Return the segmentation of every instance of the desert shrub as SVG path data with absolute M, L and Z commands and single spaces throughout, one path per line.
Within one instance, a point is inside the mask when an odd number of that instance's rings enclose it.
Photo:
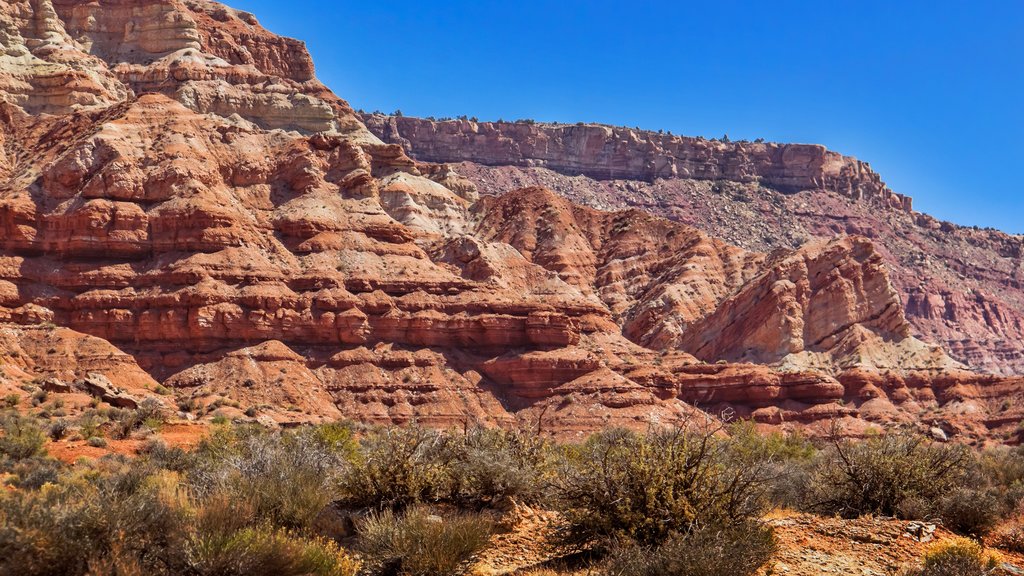
M 59 481 L 36 491 L 20 490 L 0 492 L 0 574 L 37 575 L 129 574 L 244 575 L 355 575 L 358 565 L 334 544 L 274 526 L 260 519 L 257 507 L 263 499 L 240 500 L 220 492 L 203 498 L 189 497 L 177 474 L 159 469 L 149 460 L 106 457 L 91 465 L 60 476 Z
M 17 406 L 21 401 L 21 396 L 16 393 L 10 393 L 4 397 L 3 402 L 4 407 L 9 408 L 13 408 Z
M 1013 518 L 997 527 L 990 536 L 990 541 L 993 546 L 1011 552 L 1019 554 L 1024 554 L 1024 518 L 1019 517 Z
M 166 417 L 163 406 L 158 400 L 151 398 L 145 398 L 136 409 L 111 409 L 108 414 L 112 423 L 111 432 L 113 437 L 122 439 L 128 437 L 135 431 L 144 427 L 156 428 L 165 421 Z
M 998 494 L 998 490 L 993 488 L 978 488 L 958 487 L 941 497 L 938 502 L 938 514 L 945 526 L 959 533 L 981 537 L 985 535 L 993 529 L 1004 513 L 1003 506 Z
M 70 427 L 69 423 L 63 419 L 58 419 L 50 424 L 48 431 L 48 435 L 50 439 L 56 442 L 64 438 L 67 434 Z
M 509 498 L 524 503 L 536 503 L 541 500 L 549 462 L 549 450 L 547 444 L 536 435 L 518 431 L 493 430 L 474 428 L 461 435 L 452 435 L 447 439 L 447 498 L 462 507 L 482 508 Z
M 808 461 L 816 455 L 817 449 L 810 440 L 798 432 L 786 433 L 775 431 L 765 431 L 758 430 L 756 424 L 750 421 L 737 421 L 730 424 L 727 428 L 730 452 L 733 457 L 750 462 L 770 460 L 775 461 L 791 460 Z
M 46 401 L 48 397 L 48 391 L 41 389 L 39 389 L 32 393 L 31 398 L 31 402 L 33 406 L 38 406 Z
M 180 538 L 183 515 L 181 509 L 170 504 L 157 479 L 148 476 L 140 470 L 115 470 L 91 470 L 73 480 L 36 491 L 12 491 L 0 497 L 0 574 L 39 575 L 80 575 L 116 556 L 120 561 L 130 557 L 138 565 L 159 573 L 174 573 L 177 560 L 173 554 L 182 548 L 176 542 Z
M 260 519 L 286 528 L 301 528 L 309 526 L 315 518 L 336 497 L 336 486 L 345 467 L 347 450 L 310 431 L 271 433 L 257 426 L 221 427 L 196 448 L 188 473 L 190 484 L 200 497 L 216 493 L 226 493 L 238 501 L 247 501 L 253 504 Z
M 976 464 L 978 469 L 977 476 L 987 479 L 994 485 L 1010 487 L 1024 485 L 1024 446 L 1001 446 L 987 449 L 978 456 Z
M 193 397 L 188 397 L 186 398 L 182 398 L 178 400 L 177 405 L 178 409 L 182 412 L 187 413 L 195 413 L 200 406 L 197 399 Z
M 963 477 L 969 462 L 969 454 L 964 446 L 929 443 L 922 437 L 905 434 L 888 434 L 859 441 L 835 438 L 816 466 L 809 488 L 811 506 L 815 509 L 848 517 L 870 514 L 897 515 L 908 510 L 904 503 L 914 499 L 921 505 L 933 510 L 937 507 L 940 498 L 956 487 Z
M 754 521 L 735 524 L 723 530 L 708 528 L 685 535 L 673 535 L 662 545 L 654 548 L 627 544 L 615 548 L 601 571 L 603 576 L 745 576 L 755 574 L 759 568 L 770 560 L 778 546 L 771 528 Z
M 193 464 L 193 458 L 191 454 L 179 447 L 169 447 L 164 441 L 157 439 L 150 439 L 139 448 L 139 455 L 144 459 L 150 462 L 160 468 L 177 472 L 187 472 Z
M 96 410 L 91 410 L 81 415 L 77 422 L 79 434 L 82 438 L 87 440 L 94 437 L 99 437 L 103 435 L 101 427 L 104 419 Z
M 32 490 L 41 488 L 44 484 L 54 483 L 58 480 L 62 467 L 61 463 L 50 458 L 38 456 L 27 458 L 13 462 L 7 471 L 13 476 L 8 481 L 12 486 L 22 489 L 28 489 Z
M 991 522 L 1015 514 L 1024 502 L 1024 450 L 1020 447 L 1004 447 L 988 448 L 972 457 L 968 473 L 963 482 L 965 496 L 977 500 L 979 505 L 984 504 L 985 508 L 978 510 L 978 514 L 989 511 L 993 517 L 986 522 L 991 528 Z M 960 503 L 949 503 L 953 506 L 943 506 L 957 513 Z M 975 530 L 966 532 L 981 535 L 983 531 Z M 977 498 L 969 492 L 973 492 L 981 498 Z M 943 516 L 944 520 L 948 514 L 944 512 Z
M 341 480 L 341 505 L 354 508 L 399 509 L 415 503 L 435 501 L 443 494 L 448 475 L 447 464 L 444 458 L 444 434 L 414 426 L 406 428 L 389 428 L 370 431 L 362 437 L 360 444 L 361 448 L 348 471 Z
M 729 458 L 735 460 L 737 466 L 756 465 L 762 472 L 768 500 L 776 506 L 786 508 L 800 508 L 805 505 L 808 486 L 815 466 L 818 450 L 810 440 L 797 432 L 786 434 L 777 431 L 765 432 L 757 429 L 756 425 L 748 421 L 738 421 L 729 425 Z
M 999 563 L 998 557 L 990 553 L 986 553 L 982 546 L 975 541 L 965 538 L 956 539 L 938 542 L 927 550 L 922 561 L 922 566 L 905 572 L 905 576 L 984 576 L 992 573 Z
M 764 501 L 764 488 L 760 466 L 753 464 L 736 467 L 728 456 L 728 445 L 714 437 L 714 431 L 675 429 L 640 435 L 619 429 L 593 435 L 586 443 L 567 452 L 553 482 L 555 498 L 569 525 L 565 535 L 567 542 L 582 544 L 619 539 L 635 540 L 642 545 L 657 545 L 674 533 L 685 533 L 711 526 L 725 528 L 754 517 L 761 512 Z
M 442 517 L 432 515 L 426 507 L 414 506 L 399 514 L 387 509 L 370 514 L 358 524 L 359 549 L 367 558 L 368 573 L 378 575 L 397 574 L 403 576 L 448 576 L 460 573 L 460 568 L 486 545 L 493 529 L 493 523 L 478 514 L 467 513 Z
M 87 445 L 91 447 L 98 448 L 104 448 L 108 446 L 108 442 L 103 437 L 97 436 L 92 436 L 87 439 Z
M 360 565 L 335 543 L 317 538 L 312 538 L 263 524 L 254 526 L 227 530 L 200 530 L 191 538 L 187 548 L 188 565 L 191 573 L 207 576 L 355 576 Z
M 32 418 L 14 415 L 3 417 L 0 427 L 2 431 L 0 438 L 0 454 L 14 460 L 19 460 L 33 457 L 45 453 L 44 446 L 46 442 L 46 435 L 38 422 Z

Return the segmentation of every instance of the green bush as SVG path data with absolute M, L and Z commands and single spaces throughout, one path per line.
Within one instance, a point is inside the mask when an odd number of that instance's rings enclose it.
M 772 529 L 756 522 L 742 522 L 723 529 L 708 528 L 686 535 L 673 535 L 662 545 L 654 548 L 635 545 L 624 545 L 615 549 L 601 571 L 602 576 L 748 576 L 757 573 L 758 569 L 769 561 L 778 547 Z
M 953 540 L 939 542 L 933 546 L 925 553 L 921 567 L 906 571 L 903 576 L 985 576 L 993 573 L 999 562 L 996 556 L 985 552 L 982 546 L 972 540 L 964 538 L 958 538 Z
M 14 487 L 31 490 L 38 489 L 49 483 L 56 483 L 60 475 L 63 466 L 60 462 L 47 457 L 34 456 L 13 462 L 8 471 L 14 476 L 7 481 Z
M 79 428 L 79 434 L 82 438 L 87 440 L 94 437 L 101 437 L 103 434 L 101 427 L 103 420 L 96 410 L 90 410 L 80 416 L 77 423 Z
M 359 549 L 367 557 L 367 572 L 374 575 L 429 576 L 449 576 L 458 574 L 470 558 L 481 550 L 487 543 L 493 528 L 492 522 L 477 514 L 469 513 L 442 517 L 432 515 L 426 507 L 413 506 L 398 514 L 389 509 L 372 513 L 358 524 Z
M 245 501 L 233 501 L 220 494 L 200 499 L 188 498 L 176 474 L 160 471 L 144 461 L 105 457 L 92 467 L 37 491 L 10 491 L 0 495 L 0 574 L 76 576 L 90 574 L 222 575 L 355 575 L 358 565 L 336 545 L 257 520 L 257 510 Z
M 181 509 L 167 504 L 158 484 L 142 471 L 111 462 L 111 469 L 97 469 L 64 483 L 37 491 L 13 491 L 0 498 L 0 574 L 39 575 L 83 575 L 116 555 L 118 559 L 130 559 L 138 565 L 159 573 L 174 573 L 181 560 L 176 554 L 181 548 L 178 542 L 184 517 Z
M 40 424 L 32 418 L 14 415 L 4 417 L 0 425 L 2 432 L 0 436 L 0 454 L 15 460 L 20 460 L 44 454 L 47 436 Z
M 729 456 L 727 443 L 715 438 L 715 430 L 705 431 L 676 429 L 640 435 L 618 429 L 596 434 L 580 447 L 568 450 L 554 481 L 555 498 L 569 525 L 565 535 L 567 542 L 580 544 L 616 540 L 633 540 L 642 545 L 657 545 L 676 533 L 686 533 L 708 527 L 725 528 L 758 516 L 763 510 L 765 489 L 761 467 L 755 464 L 737 466 Z
M 67 435 L 70 425 L 65 419 L 58 419 L 50 424 L 48 431 L 48 435 L 50 439 L 56 442 L 62 439 Z
M 798 432 L 784 433 L 777 431 L 760 431 L 753 422 L 741 420 L 731 423 L 727 428 L 729 439 L 729 447 L 733 457 L 748 462 L 781 461 L 809 461 L 817 454 L 818 450 L 811 441 Z
M 139 448 L 139 454 L 142 459 L 149 462 L 158 467 L 167 470 L 178 472 L 187 472 L 193 464 L 194 460 L 193 454 L 186 451 L 179 447 L 169 447 L 164 441 L 157 439 L 150 439 Z
M 984 536 L 992 530 L 1003 516 L 1004 512 L 997 490 L 992 488 L 978 488 L 958 487 L 939 499 L 937 508 L 944 525 L 955 532 L 980 537 Z
M 1007 487 L 1024 484 L 1024 446 L 1008 447 L 1004 446 L 985 449 L 977 458 L 977 475 L 988 480 L 993 484 Z
M 112 437 L 120 439 L 128 438 L 135 431 L 145 427 L 156 428 L 166 420 L 166 415 L 163 406 L 158 400 L 151 398 L 145 398 L 136 409 L 111 409 L 109 415 L 112 425 Z
M 197 447 L 188 471 L 190 484 L 200 496 L 226 492 L 237 500 L 252 502 L 259 519 L 288 528 L 304 528 L 310 526 L 318 514 L 337 497 L 337 483 L 347 465 L 348 446 L 338 446 L 315 431 L 305 430 L 294 432 L 271 433 L 258 426 L 221 427 Z
M 361 440 L 359 452 L 341 482 L 341 504 L 350 508 L 400 509 L 415 503 L 437 501 L 444 491 L 448 476 L 448 463 L 445 459 L 445 439 L 443 434 L 413 426 L 408 428 L 388 428 L 369 431 Z
M 21 396 L 16 393 L 12 393 L 5 396 L 3 400 L 3 405 L 7 408 L 15 408 L 21 401 Z
M 818 450 L 811 441 L 797 432 L 786 434 L 776 431 L 765 432 L 758 429 L 754 423 L 747 421 L 738 421 L 728 426 L 729 442 L 729 457 L 738 466 L 755 465 L 762 471 L 768 500 L 776 506 L 786 508 L 801 508 L 805 506 L 809 482 L 815 466 Z
M 447 443 L 447 499 L 460 506 L 480 509 L 510 499 L 523 503 L 535 504 L 541 501 L 550 463 L 549 449 L 546 443 L 536 435 L 518 431 L 493 430 L 474 428 L 464 434 L 450 436 Z
M 924 507 L 935 512 L 941 498 L 959 485 L 970 461 L 968 450 L 964 446 L 932 443 L 921 437 L 905 434 L 889 434 L 860 441 L 834 438 L 832 445 L 817 464 L 809 489 L 811 508 L 850 517 L 870 514 L 899 515 L 911 508 L 904 503 L 916 501 L 915 507 Z
M 96 436 L 92 436 L 87 439 L 87 445 L 91 447 L 98 448 L 104 448 L 108 446 L 108 442 L 102 437 Z
M 188 546 L 188 564 L 193 574 L 204 576 L 356 576 L 359 565 L 336 544 L 322 539 L 308 537 L 263 525 L 227 532 L 213 532 L 201 533 L 193 538 Z

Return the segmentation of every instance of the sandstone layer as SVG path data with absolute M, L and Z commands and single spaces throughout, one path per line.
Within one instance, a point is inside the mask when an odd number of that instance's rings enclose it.
M 758 251 L 797 247 L 813 238 L 831 238 L 840 233 L 871 237 L 889 269 L 914 335 L 941 345 L 959 360 L 975 368 L 995 374 L 1024 374 L 1024 238 L 986 229 L 962 227 L 913 211 L 911 199 L 892 192 L 866 163 L 811 145 L 716 141 L 598 125 L 554 125 L 525 122 L 486 123 L 457 120 L 435 122 L 415 118 L 362 115 L 368 127 L 385 141 L 400 143 L 413 158 L 430 162 L 459 163 L 453 168 L 485 194 L 499 194 L 525 186 L 545 186 L 578 203 L 606 209 L 638 208 L 696 227 L 739 246 Z
M 199 0 L 33 0 L 5 4 L 0 17 L 6 53 L 0 60 L 0 360 L 6 389 L 26 380 L 110 381 L 110 394 L 170 390 L 181 410 L 287 423 L 348 417 L 370 422 L 419 422 L 434 426 L 527 424 L 552 433 L 582 432 L 609 425 L 640 427 L 728 413 L 779 426 L 825 426 L 845 418 L 853 428 L 932 420 L 968 439 L 1007 439 L 1024 408 L 1021 381 L 971 373 L 940 349 L 917 338 L 888 274 L 885 250 L 858 233 L 768 252 L 720 240 L 694 227 L 637 210 L 603 211 L 575 204 L 544 187 L 529 187 L 481 197 L 480 187 L 447 166 L 416 164 L 398 143 L 385 143 L 366 128 L 350 107 L 316 80 L 311 60 L 299 42 L 270 35 L 248 14 Z M 737 169 L 789 189 L 825 184 L 909 210 L 862 165 L 813 147 L 764 146 Z

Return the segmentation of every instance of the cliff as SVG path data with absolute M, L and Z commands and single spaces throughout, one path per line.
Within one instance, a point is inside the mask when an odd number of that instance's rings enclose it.
M 320 85 L 302 44 L 263 31 L 253 16 L 201 0 L 107 0 L 88 3 L 42 0 L 5 3 L 0 21 L 6 32 L 0 90 L 0 371 L 4 388 L 48 378 L 79 381 L 96 371 L 121 388 L 142 391 L 167 386 L 179 405 L 242 419 L 291 423 L 345 416 L 369 422 L 418 422 L 435 426 L 531 424 L 559 434 L 613 425 L 643 427 L 728 411 L 772 425 L 824 428 L 834 418 L 846 419 L 853 429 L 941 418 L 952 432 L 977 440 L 999 436 L 1016 423 L 994 404 L 1024 395 L 1022 382 L 975 374 L 913 335 L 877 245 L 862 236 L 846 235 L 769 253 L 733 245 L 691 226 L 636 210 L 606 211 L 581 206 L 538 186 L 480 198 L 475 184 L 445 166 L 417 165 L 398 144 L 384 143 L 367 129 L 346 103 Z M 857 165 L 813 148 L 762 147 L 741 153 L 781 187 L 811 178 L 866 191 L 873 179 Z
M 417 160 L 427 162 L 473 162 L 490 166 L 539 167 L 570 175 L 578 174 L 601 180 L 638 180 L 650 182 L 660 179 L 722 180 L 762 184 L 786 193 L 819 188 L 833 190 L 849 197 L 907 211 L 912 210 L 911 198 L 891 192 L 867 163 L 828 150 L 820 145 L 753 142 L 726 142 L 594 124 L 560 125 L 525 122 L 477 122 L 466 120 L 431 121 L 416 118 L 360 114 L 367 127 L 386 142 L 400 144 Z
M 911 198 L 891 192 L 867 164 L 813 145 L 713 141 L 596 125 L 556 125 L 521 122 L 480 123 L 463 120 L 437 121 L 363 114 L 366 125 L 383 140 L 401 144 L 411 156 L 421 161 L 447 163 L 483 193 L 499 195 L 524 186 L 545 186 L 576 202 L 604 209 L 636 208 L 692 225 L 744 248 L 760 251 L 795 248 L 813 238 L 829 239 L 838 234 L 865 235 L 873 240 L 890 273 L 914 336 L 945 346 L 957 359 L 979 370 L 1006 375 L 1024 373 L 1024 237 L 955 225 L 912 210 Z

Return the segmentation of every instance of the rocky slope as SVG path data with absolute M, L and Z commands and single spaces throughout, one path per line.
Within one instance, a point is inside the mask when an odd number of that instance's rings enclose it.
M 640 427 L 726 411 L 771 424 L 825 426 L 833 418 L 847 419 L 853 431 L 874 424 L 936 422 L 948 432 L 975 439 L 1007 439 L 1024 410 L 1022 381 L 975 374 L 914 335 L 886 269 L 884 251 L 863 236 L 843 236 L 768 253 L 716 239 L 693 227 L 635 210 L 611 212 L 582 207 L 540 187 L 480 198 L 475 185 L 443 166 L 417 165 L 398 144 L 386 144 L 368 130 L 347 104 L 318 83 L 303 45 L 262 30 L 253 16 L 200 0 L 22 0 L 0 8 L 0 87 L 0 345 L 1 389 L 15 393 L 26 381 L 110 379 L 111 386 L 139 394 L 168 387 L 183 410 L 283 422 L 351 417 L 373 422 L 419 422 L 437 426 L 524 423 L 564 434 L 613 424 Z M 775 156 L 808 165 L 804 177 L 777 176 L 779 186 L 799 186 L 816 177 L 902 207 L 903 199 L 882 192 L 865 168 L 827 155 L 824 169 L 801 148 L 773 150 L 752 163 L 771 173 Z
M 480 123 L 461 120 L 438 122 L 413 118 L 362 115 L 368 127 L 385 141 L 399 143 L 418 161 L 460 163 L 455 169 L 487 194 L 499 194 L 524 186 L 546 186 L 577 202 L 606 209 L 635 207 L 692 225 L 747 249 L 762 251 L 796 247 L 811 238 L 831 238 L 840 233 L 870 236 L 889 269 L 915 336 L 943 345 L 953 356 L 975 368 L 997 374 L 1024 374 L 1024 237 L 953 225 L 913 211 L 911 199 L 890 191 L 866 163 L 811 145 L 713 141 L 596 125 L 553 125 L 526 123 Z

